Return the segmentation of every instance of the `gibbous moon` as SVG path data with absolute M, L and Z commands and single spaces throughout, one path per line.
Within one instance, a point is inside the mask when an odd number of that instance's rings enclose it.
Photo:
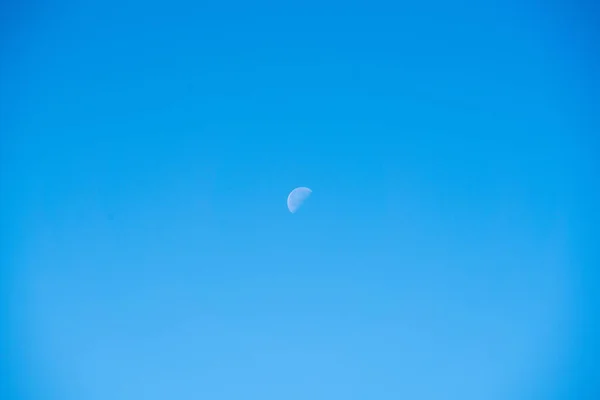
M 292 190 L 288 196 L 287 200 L 287 204 L 288 208 L 291 213 L 295 213 L 298 209 L 311 194 L 312 190 L 306 187 L 299 187 Z

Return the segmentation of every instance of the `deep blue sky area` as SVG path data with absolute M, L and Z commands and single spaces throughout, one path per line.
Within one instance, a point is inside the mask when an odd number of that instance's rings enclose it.
M 514 1 L 364 1 L 240 2 L 106 0 L 102 2 L 53 1 L 3 4 L 0 50 L 0 167 L 2 252 L 0 258 L 0 397 L 5 400 L 256 399 L 588 400 L 600 398 L 600 375 L 597 207 L 600 201 L 598 98 L 599 34 L 591 3 Z M 295 215 L 286 210 L 286 195 L 298 185 L 312 188 L 313 194 Z

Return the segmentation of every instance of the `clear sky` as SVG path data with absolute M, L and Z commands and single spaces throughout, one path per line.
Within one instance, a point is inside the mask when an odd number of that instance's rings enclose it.
M 0 60 L 0 105 L 2 210 L 0 396 L 5 399 L 92 400 L 225 399 L 298 400 L 314 399 L 425 400 L 590 399 L 600 391 L 598 373 L 597 269 L 591 229 L 598 199 L 598 148 L 592 80 L 599 34 L 591 28 L 590 5 L 555 2 L 539 7 L 528 1 L 364 1 L 240 2 L 106 0 L 101 2 L 52 2 L 5 5 Z M 286 196 L 295 186 L 309 186 L 314 193 L 295 215 L 286 209 Z

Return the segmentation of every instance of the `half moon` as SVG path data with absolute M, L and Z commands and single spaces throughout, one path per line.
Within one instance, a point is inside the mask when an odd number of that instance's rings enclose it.
M 311 195 L 312 191 L 310 188 L 304 187 L 299 187 L 292 190 L 288 196 L 287 200 L 287 204 L 288 208 L 291 213 L 295 213 L 309 196 Z

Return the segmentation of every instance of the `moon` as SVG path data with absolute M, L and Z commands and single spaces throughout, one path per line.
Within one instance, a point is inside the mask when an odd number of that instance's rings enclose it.
M 291 213 L 295 213 L 302 205 L 307 198 L 312 194 L 312 189 L 305 187 L 297 187 L 290 192 L 287 199 L 287 207 Z

